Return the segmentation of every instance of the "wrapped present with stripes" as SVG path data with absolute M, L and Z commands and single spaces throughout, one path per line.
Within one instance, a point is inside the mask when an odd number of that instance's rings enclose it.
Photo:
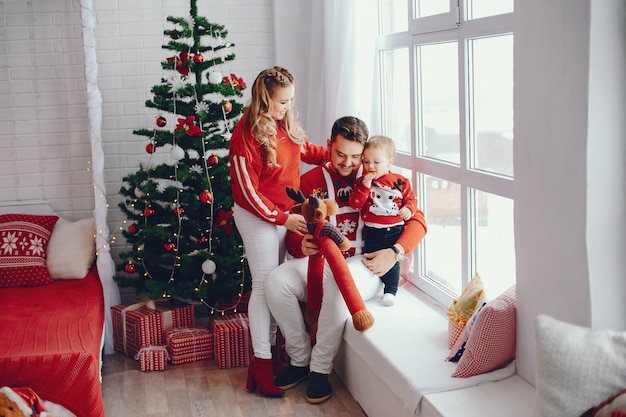
M 219 368 L 227 368 L 248 366 L 252 352 L 252 348 L 248 317 L 248 313 L 237 313 L 209 319 L 209 326 L 213 333 L 214 347 L 214 356 Z
M 134 357 L 142 347 L 166 345 L 164 331 L 173 328 L 191 326 L 195 325 L 193 305 L 176 300 L 165 299 L 156 301 L 149 300 L 131 304 L 119 305 L 111 307 L 111 312 L 113 329 L 114 349 L 130 357 Z
M 213 337 L 213 333 L 205 326 L 198 325 L 193 326 L 166 330 L 165 335 L 167 342 L 167 346 L 172 364 L 175 365 L 213 358 L 214 354 Z
M 139 360 L 141 371 L 150 371 L 165 370 L 167 366 L 168 354 L 167 348 L 164 344 L 163 346 L 150 346 L 141 348 L 138 353 L 134 356 L 135 360 Z

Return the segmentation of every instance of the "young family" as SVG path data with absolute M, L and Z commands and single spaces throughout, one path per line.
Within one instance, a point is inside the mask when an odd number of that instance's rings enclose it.
M 252 289 L 248 309 L 254 355 L 249 366 L 246 388 L 268 396 L 279 396 L 308 377 L 307 401 L 316 404 L 326 401 L 333 393 L 328 380 L 349 313 L 327 265 L 324 271 L 323 298 L 316 333 L 316 344 L 312 347 L 300 306 L 307 298 L 307 257 L 319 253 L 315 241 L 308 232 L 303 216 L 288 212 L 294 202 L 286 193 L 287 186 L 309 195 L 332 199 L 338 203 L 339 211 L 330 219 L 352 243 L 347 262 L 362 298 L 367 301 L 381 292 L 381 280 L 384 284 L 384 303 L 392 306 L 399 278 L 398 260 L 406 253 L 412 252 L 426 233 L 426 223 L 407 179 L 389 172 L 394 154 L 393 141 L 377 139 L 368 144 L 369 129 L 361 119 L 348 116 L 335 120 L 326 147 L 310 144 L 292 111 L 295 89 L 293 75 L 286 68 L 274 67 L 261 71 L 253 84 L 250 103 L 232 134 L 229 151 L 235 222 L 242 237 L 252 277 Z M 290 364 L 285 368 L 278 362 L 275 347 L 277 324 L 285 338 Z M 381 212 L 378 190 L 389 191 L 390 195 Z M 300 177 L 300 161 L 316 166 Z M 374 275 L 358 273 L 355 263 L 363 263 Z M 287 250 L 294 259 L 284 262 Z

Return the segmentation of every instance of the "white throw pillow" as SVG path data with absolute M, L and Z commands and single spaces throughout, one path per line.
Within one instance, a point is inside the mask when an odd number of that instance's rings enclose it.
M 566 323 L 545 315 L 539 315 L 535 320 L 537 348 L 537 373 L 536 380 L 537 398 L 534 415 L 538 417 L 548 417 L 579 416 L 587 410 L 626 387 L 626 332 L 607 330 L 595 330 Z
M 50 238 L 47 249 L 47 257 L 46 264 L 52 279 L 80 279 L 86 276 L 95 259 L 95 223 L 93 217 L 72 222 L 60 220 L 55 225 Z

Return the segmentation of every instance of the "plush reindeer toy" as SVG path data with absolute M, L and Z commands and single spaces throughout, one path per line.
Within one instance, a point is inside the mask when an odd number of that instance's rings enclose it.
M 321 307 L 323 291 L 323 280 L 324 260 L 328 262 L 334 278 L 352 317 L 353 324 L 356 330 L 363 331 L 373 326 L 374 319 L 371 313 L 367 310 L 363 300 L 355 284 L 345 259 L 341 252 L 349 249 L 351 245 L 349 240 L 333 225 L 326 218 L 336 213 L 338 209 L 337 203 L 332 200 L 319 198 L 312 196 L 305 198 L 302 192 L 287 187 L 287 195 L 297 203 L 291 209 L 291 213 L 302 214 L 306 221 L 308 230 L 314 237 L 319 250 L 318 254 L 309 257 L 307 277 L 307 305 L 304 316 L 305 321 L 310 328 L 317 329 L 317 321 Z

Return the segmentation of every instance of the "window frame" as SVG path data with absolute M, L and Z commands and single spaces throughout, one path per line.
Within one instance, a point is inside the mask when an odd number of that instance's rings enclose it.
M 471 20 L 465 18 L 465 2 L 450 1 L 451 9 L 449 13 L 418 19 L 411 18 L 414 14 L 414 0 L 408 0 L 409 31 L 383 35 L 377 38 L 376 49 L 380 65 L 379 74 L 383 74 L 381 54 L 385 51 L 407 48 L 409 52 L 410 100 L 410 116 L 411 148 L 410 153 L 396 152 L 394 166 L 412 171 L 411 181 L 416 185 L 419 200 L 424 202 L 425 192 L 424 176 L 431 176 L 460 184 L 461 222 L 461 286 L 465 286 L 476 272 L 476 258 L 473 238 L 476 234 L 472 227 L 477 223 L 472 221 L 471 212 L 476 191 L 481 191 L 514 200 L 514 175 L 508 176 L 472 168 L 469 142 L 472 138 L 470 130 L 467 100 L 469 96 L 469 70 L 467 52 L 471 40 L 496 36 L 513 35 L 513 16 L 515 12 Z M 417 76 L 416 45 L 434 44 L 444 42 L 457 42 L 458 55 L 460 160 L 458 165 L 420 155 L 418 150 L 416 97 L 418 93 L 416 83 Z M 444 305 L 449 304 L 460 295 L 427 276 L 424 264 L 426 245 L 420 244 L 414 252 L 414 266 L 408 280 Z M 385 134 L 385 105 L 381 104 L 380 110 L 382 133 Z M 380 96 L 383 97 L 383 80 L 379 80 Z

